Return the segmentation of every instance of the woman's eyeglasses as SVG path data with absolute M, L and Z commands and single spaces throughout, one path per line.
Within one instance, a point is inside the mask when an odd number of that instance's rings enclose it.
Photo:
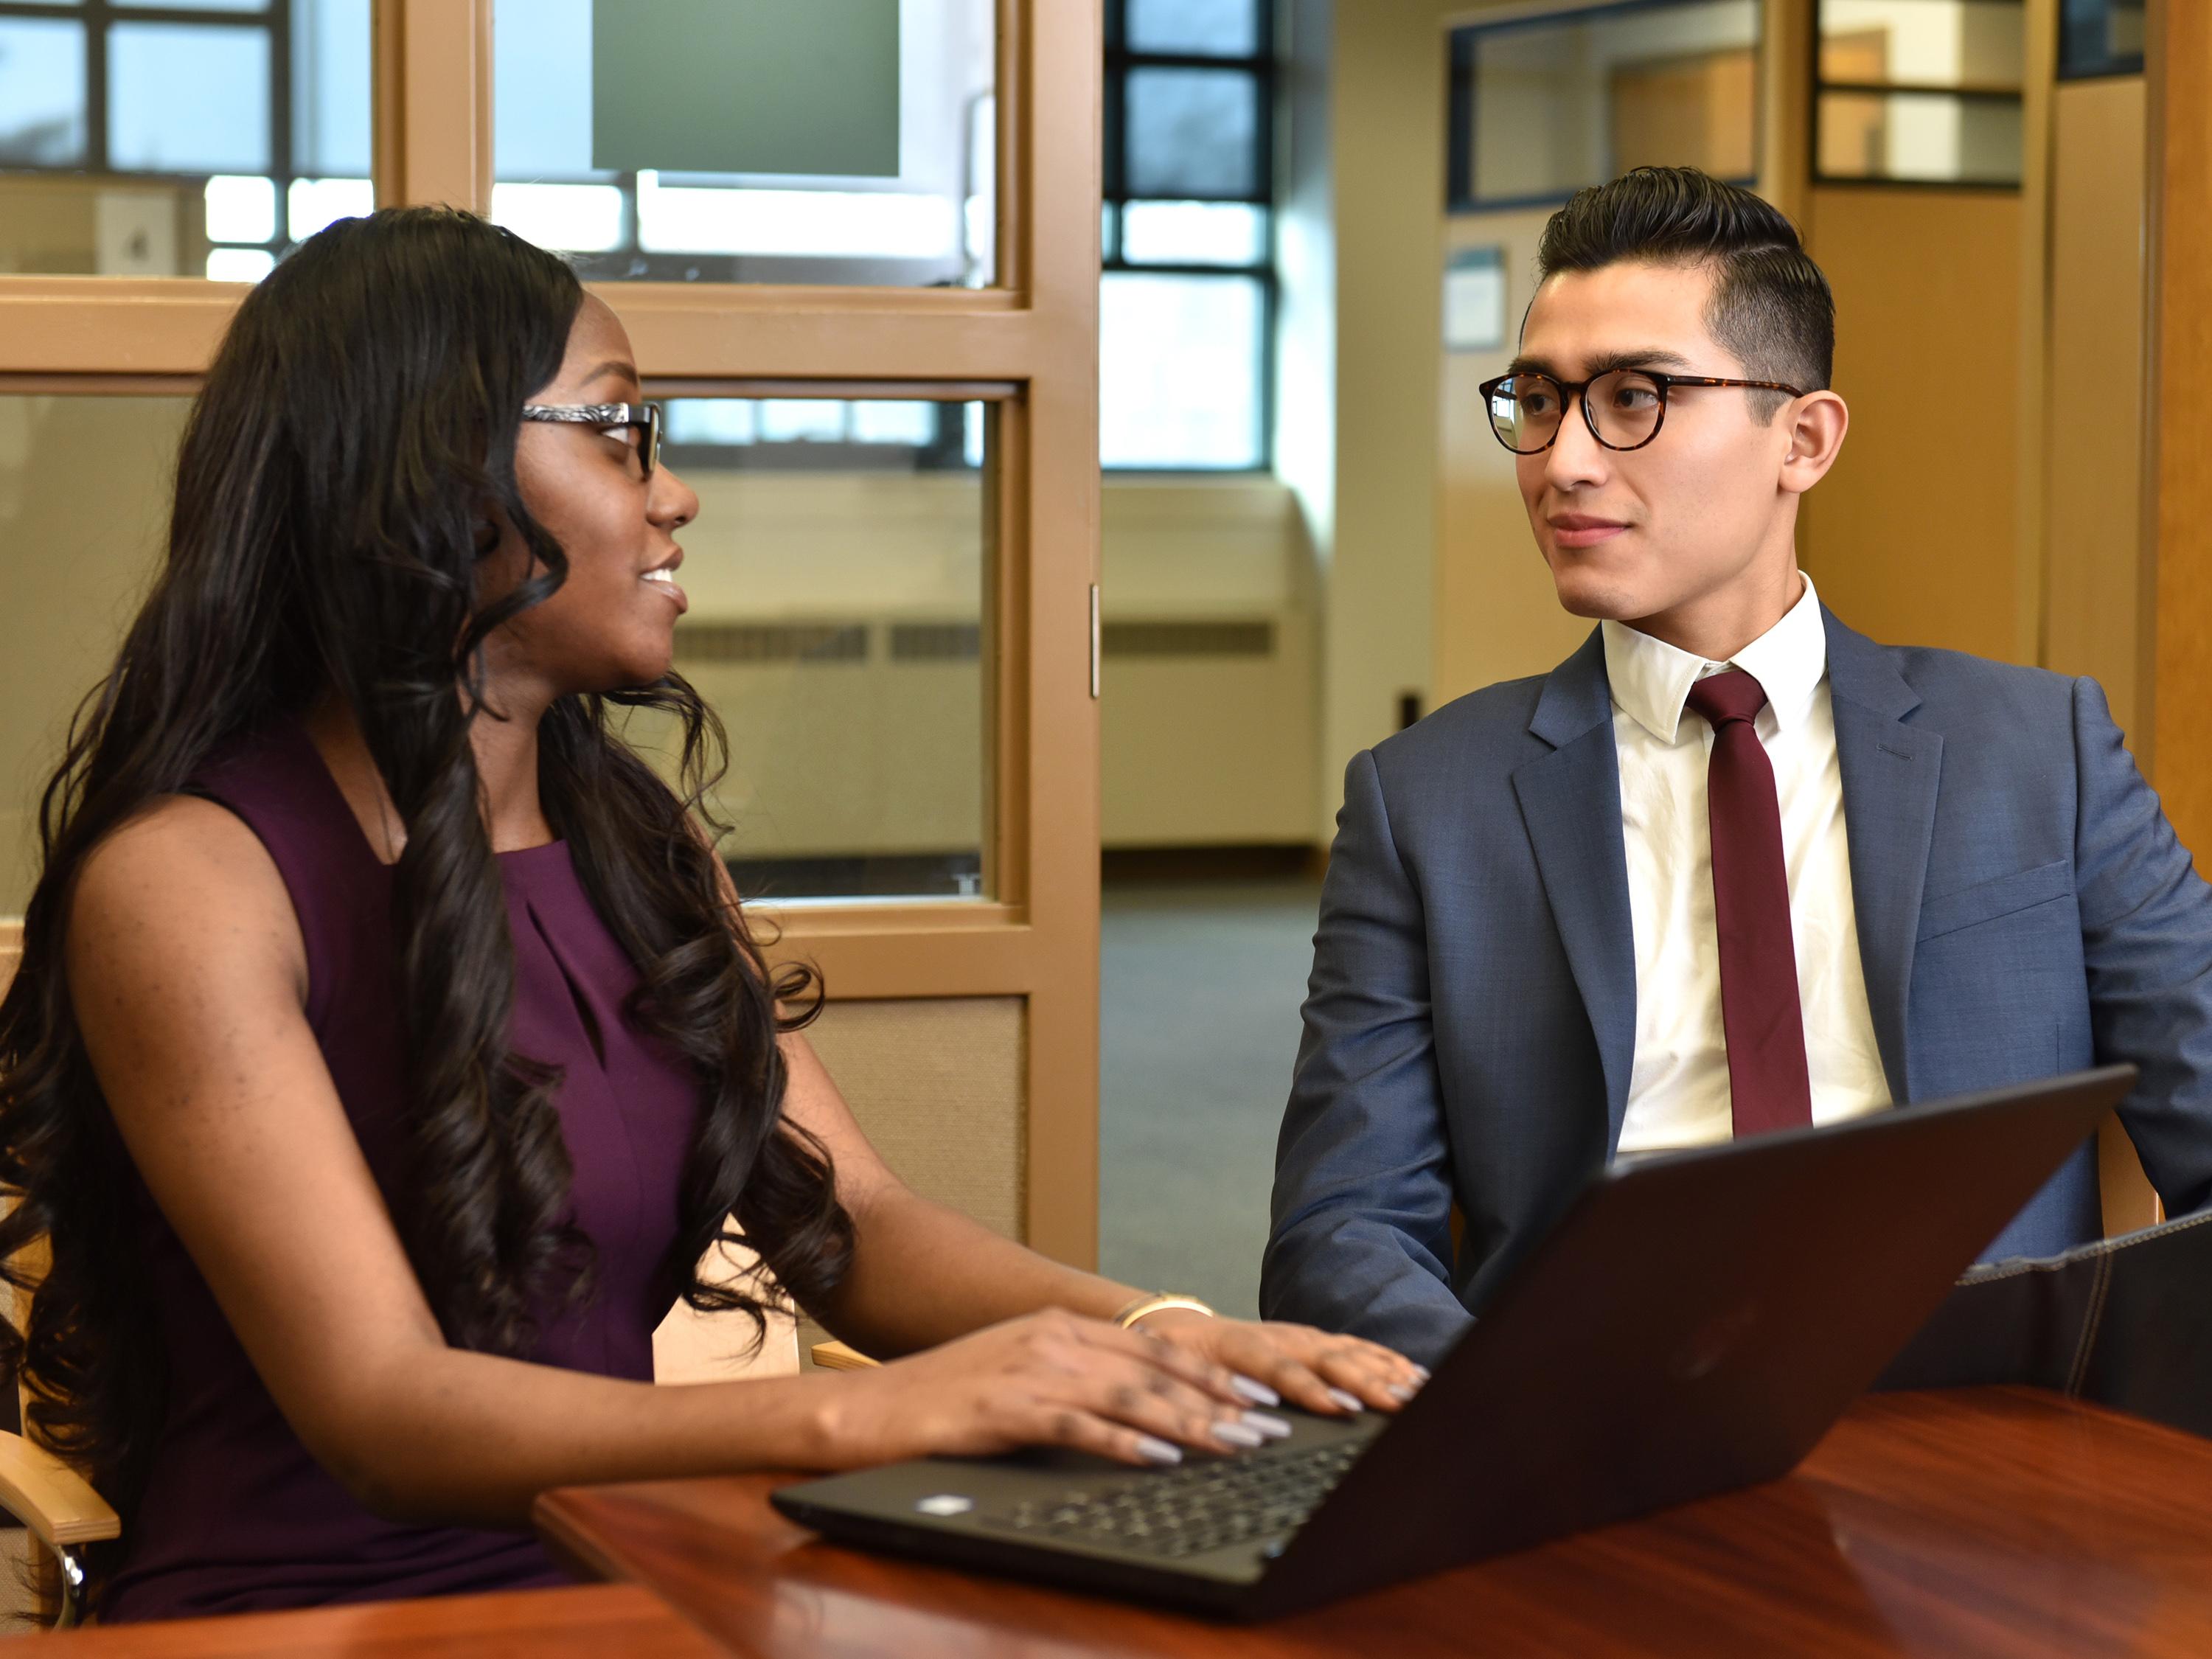
M 1479 386 L 1500 444 L 1517 454 L 1535 454 L 1549 448 L 1557 438 L 1568 406 L 1578 395 L 1590 434 L 1601 446 L 1617 451 L 1632 451 L 1652 442 L 1662 425 L 1671 389 L 1678 386 L 1741 388 L 1804 396 L 1800 389 L 1778 382 L 1670 374 L 1653 370 L 1620 369 L 1581 382 L 1564 382 L 1542 374 L 1522 373 L 1492 380 Z
M 639 431 L 639 441 L 632 447 L 641 463 L 641 480 L 650 480 L 659 462 L 663 433 L 662 410 L 658 404 L 614 403 L 577 405 L 526 404 L 521 410 L 522 419 L 530 422 L 585 425 L 600 428 L 628 428 Z

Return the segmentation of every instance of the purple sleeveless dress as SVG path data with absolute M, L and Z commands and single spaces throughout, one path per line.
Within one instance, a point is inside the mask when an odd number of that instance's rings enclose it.
M 507 1589 L 565 1582 L 529 1534 L 396 1523 L 374 1516 L 316 1462 L 283 1419 L 187 1255 L 141 1188 L 144 1255 L 152 1272 L 167 1367 L 166 1414 L 142 1505 L 123 1539 L 126 1553 L 101 1613 L 107 1622 Z M 547 1307 L 532 1360 L 639 1382 L 653 1377 L 652 1336 L 675 1293 L 658 1271 L 675 1234 L 681 1167 L 695 1134 L 701 1103 L 696 1077 L 625 1021 L 621 1006 L 638 979 L 635 967 L 594 912 L 563 842 L 499 856 L 517 965 L 511 1042 L 517 1052 L 565 1068 L 556 1106 L 574 1164 L 573 1215 L 596 1249 L 596 1293 L 579 1308 Z M 392 883 L 306 732 L 289 720 L 216 757 L 192 787 L 244 819 L 267 848 L 288 886 L 307 947 L 308 1019 L 386 1206 L 396 1206 L 406 1167 L 404 1044 L 388 908 Z

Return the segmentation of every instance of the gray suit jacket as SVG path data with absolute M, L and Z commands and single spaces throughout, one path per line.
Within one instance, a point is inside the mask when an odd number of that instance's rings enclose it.
M 1633 1055 L 1636 981 L 1611 700 L 1596 632 L 1558 670 L 1462 697 L 1352 761 L 1322 906 L 1301 1047 L 1281 1136 L 1260 1304 L 1265 1316 L 1356 1333 L 1431 1362 L 1451 1345 L 1481 1299 L 1618 1146 Z M 2142 1069 L 2122 1116 L 2171 1214 L 2212 1200 L 2212 898 L 2131 759 L 2096 684 L 1938 650 L 1878 647 L 1824 612 L 1858 934 L 1874 1026 L 1893 1098 L 1911 1103 L 2119 1060 Z M 1989 1257 L 2056 1253 L 2100 1231 L 2094 1145 L 2086 1146 L 1992 1244 Z M 1455 1201 L 1466 1226 L 1455 1256 L 1448 1218 Z

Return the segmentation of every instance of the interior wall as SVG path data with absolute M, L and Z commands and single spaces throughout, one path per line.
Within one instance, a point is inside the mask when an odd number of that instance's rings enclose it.
M 1853 407 L 1853 428 L 1836 470 L 1807 501 L 1800 525 L 1800 555 L 1826 599 L 1851 625 L 1887 641 L 1940 645 L 2024 662 L 2038 659 L 2040 574 L 2021 553 L 2018 503 L 2021 206 L 2013 192 L 1850 187 L 1811 189 L 1791 206 L 1837 294 L 1839 319 L 1836 385 Z M 1569 653 L 1588 629 L 1559 611 L 1528 533 L 1507 454 L 1489 435 L 1473 389 L 1510 358 L 1510 336 L 1532 292 L 1534 246 L 1547 212 L 1534 210 L 1436 216 L 1449 246 L 1499 246 L 1507 274 L 1509 343 L 1494 352 L 1431 351 L 1438 391 L 1437 470 L 1441 487 L 1433 568 L 1435 692 L 1438 702 L 1493 681 L 1545 671 Z M 1790 0 L 1770 0 L 1765 35 L 1769 54 L 1788 51 L 1802 21 Z M 1765 78 L 1767 98 L 1798 95 L 1785 73 Z M 1439 9 L 1438 21 L 1469 19 L 1491 8 L 1462 5 Z M 1417 276 L 1430 304 L 1437 277 L 1433 261 Z M 1401 281 L 1399 303 L 1413 304 L 1415 276 Z
M 1800 518 L 1799 555 L 1826 602 L 1848 624 L 1884 643 L 1934 645 L 2022 663 L 2037 659 L 2035 571 L 2021 559 L 2018 508 L 2021 204 L 2015 192 L 1833 186 L 1812 191 L 1805 224 L 1808 249 L 1831 280 L 1838 313 L 1834 386 L 1851 407 L 1851 428 L 1834 470 L 1807 498 Z
M 1108 848 L 1306 843 L 1311 839 L 1316 789 L 1316 599 L 1303 522 L 1291 491 L 1273 479 L 1226 478 L 1212 481 L 1128 480 L 1104 490 L 1102 696 L 1102 840 Z
M 1365 0 L 1334 5 L 1328 53 L 1328 215 L 1333 237 L 1334 446 L 1329 523 L 1318 547 L 1321 602 L 1317 840 L 1332 836 L 1343 768 L 1352 754 L 1395 730 L 1403 695 L 1431 702 L 1431 631 L 1437 493 L 1435 357 L 1440 332 L 1444 58 L 1440 8 L 1427 0 Z
M 177 398 L 68 398 L 0 396 L 0 916 L 20 914 L 36 874 L 35 815 L 38 795 L 60 757 L 71 714 L 106 668 L 149 580 L 166 522 L 174 453 L 187 405 Z
M 2097 678 L 2124 732 L 2136 732 L 2144 708 L 2141 698 L 2142 533 L 2140 490 L 2144 333 L 2143 269 L 2146 95 L 2141 76 L 2062 83 L 2054 91 L 2048 315 L 2048 418 L 2043 460 L 2045 580 L 2043 662 L 2054 670 Z
M 1436 609 L 1432 624 L 1436 700 L 1440 703 L 1494 682 L 1546 672 L 1575 650 L 1592 624 L 1561 610 L 1547 567 L 1534 544 L 1516 479 L 1514 457 L 1496 441 L 1477 389 L 1482 381 L 1504 373 L 1517 347 L 1518 324 L 1534 295 L 1536 248 L 1549 209 L 1501 210 L 1451 216 L 1446 226 L 1447 244 L 1453 249 L 1490 247 L 1498 250 L 1504 275 L 1505 337 L 1494 349 L 1440 352 L 1439 466 L 1442 485 L 1435 565 Z
M 1514 477 L 1512 457 L 1492 437 L 1474 388 L 1504 370 L 1516 346 L 1518 325 L 1534 293 L 1535 249 L 1550 208 L 1446 214 L 1431 210 L 1442 228 L 1442 249 L 1424 264 L 1408 260 L 1400 276 L 1395 304 L 1434 306 L 1442 251 L 1486 247 L 1499 249 L 1505 280 L 1505 339 L 1495 350 L 1444 350 L 1439 332 L 1431 349 L 1437 390 L 1434 434 L 1437 487 L 1431 623 L 1434 701 L 1438 703 L 1497 681 L 1547 672 L 1577 647 L 1590 624 L 1562 611 L 1528 528 Z M 1789 116 L 1803 100 L 1794 65 L 1806 40 L 1809 0 L 1769 0 L 1761 24 L 1759 159 L 1771 197 L 1798 171 L 1802 149 Z M 1429 5 L 1439 63 L 1450 24 L 1478 20 L 1486 11 L 1528 9 L 1516 0 Z M 1445 88 L 1437 83 L 1434 107 L 1440 143 L 1445 115 Z

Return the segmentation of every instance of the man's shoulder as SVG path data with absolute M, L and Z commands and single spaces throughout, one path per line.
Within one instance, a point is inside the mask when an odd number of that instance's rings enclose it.
M 1372 752 L 1379 772 L 1432 773 L 1443 768 L 1462 776 L 1471 768 L 1516 766 L 1542 748 L 1528 732 L 1550 674 L 1496 683 L 1456 698 L 1376 744 Z
M 1961 723 L 2014 730 L 2050 720 L 2070 721 L 2075 678 L 2048 669 L 2008 662 L 1939 647 L 1881 645 L 1861 637 L 1857 643 L 1880 655 L 1918 698 L 1920 706 L 1906 716 L 1909 722 L 1942 730 Z M 1832 647 L 1831 685 L 1839 690 L 1837 657 Z

